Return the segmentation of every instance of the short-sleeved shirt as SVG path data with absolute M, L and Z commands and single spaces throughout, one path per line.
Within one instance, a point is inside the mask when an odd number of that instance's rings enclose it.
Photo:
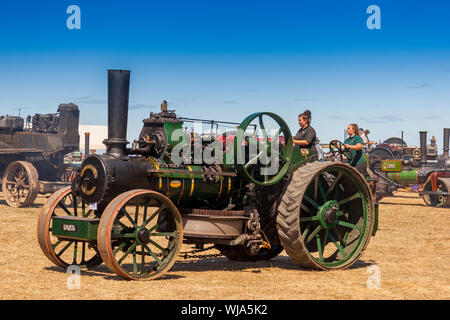
M 360 150 L 356 150 L 350 149 L 351 153 L 352 153 L 353 157 L 351 164 L 352 166 L 356 166 L 357 164 L 362 163 L 367 160 L 362 156 L 363 154 L 362 149 Z M 359 143 L 363 146 L 363 141 L 361 137 L 360 136 L 356 134 L 352 137 L 347 138 L 344 142 L 344 144 L 355 145 Z
M 368 137 L 364 134 L 361 134 L 360 136 L 364 144 L 367 144 L 369 140 L 368 141 Z
M 297 133 L 294 138 L 296 140 L 305 140 L 310 144 L 303 146 L 300 147 L 304 148 L 308 148 L 310 149 L 314 147 L 317 143 L 317 139 L 315 130 L 309 124 L 308 126 L 304 128 L 300 128 L 300 129 Z

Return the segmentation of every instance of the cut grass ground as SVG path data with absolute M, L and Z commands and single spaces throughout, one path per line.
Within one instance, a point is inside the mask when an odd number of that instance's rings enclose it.
M 197 260 L 179 260 L 167 274 L 158 280 L 139 282 L 122 280 L 103 265 L 89 271 L 81 272 L 81 290 L 69 290 L 66 285 L 69 274 L 55 266 L 44 256 L 38 244 L 36 233 L 38 213 L 45 199 L 41 195 L 32 208 L 15 209 L 7 206 L 0 196 L 0 299 L 233 299 L 450 299 L 450 209 L 438 209 L 425 206 L 415 192 L 398 191 L 395 197 L 384 198 L 380 206 L 379 232 L 371 241 L 365 253 L 358 262 L 349 269 L 327 272 L 305 270 L 296 266 L 284 252 L 269 262 L 232 262 L 223 257 Z M 380 289 L 369 289 L 367 283 L 375 273 L 379 269 Z M 189 251 L 192 247 L 185 245 L 181 251 Z M 213 250 L 205 253 L 217 253 Z

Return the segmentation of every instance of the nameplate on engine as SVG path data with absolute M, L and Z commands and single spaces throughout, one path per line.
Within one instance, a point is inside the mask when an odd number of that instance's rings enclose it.
M 67 232 L 77 232 L 78 230 L 77 226 L 73 224 L 61 224 L 61 230 Z

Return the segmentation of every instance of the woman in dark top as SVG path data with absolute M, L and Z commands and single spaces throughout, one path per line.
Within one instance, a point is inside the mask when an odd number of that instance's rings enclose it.
M 294 146 L 298 146 L 302 148 L 307 148 L 311 150 L 315 154 L 317 154 L 315 145 L 317 144 L 317 140 L 316 133 L 313 127 L 310 126 L 311 120 L 311 110 L 307 110 L 298 116 L 298 122 L 300 126 L 299 130 L 293 139 Z

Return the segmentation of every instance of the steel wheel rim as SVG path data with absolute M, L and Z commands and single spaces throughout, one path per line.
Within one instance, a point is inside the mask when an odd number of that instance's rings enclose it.
M 59 239 L 51 234 L 52 230 L 52 219 L 55 217 L 74 216 L 87 217 L 92 218 L 94 214 L 93 210 L 88 210 L 83 201 L 73 199 L 73 195 L 69 186 L 58 191 L 51 196 L 42 207 L 38 222 L 38 240 L 42 250 L 49 260 L 58 266 L 65 268 L 69 266 L 74 265 L 82 269 L 88 269 L 100 265 L 102 261 L 95 244 L 83 241 L 64 239 Z
M 300 219 L 301 240 L 304 248 L 314 263 L 325 268 L 338 268 L 350 263 L 359 257 L 369 240 L 372 223 L 369 210 L 368 198 L 370 198 L 369 192 L 362 182 L 357 179 L 356 174 L 343 167 L 330 167 L 323 170 L 310 182 L 302 200 Z M 324 172 L 333 174 L 335 181 L 331 178 L 328 182 L 323 176 Z M 355 186 L 356 190 L 351 190 L 351 185 Z
M 168 198 L 159 193 L 147 190 L 140 190 L 127 192 L 115 198 L 105 210 L 99 230 L 98 239 L 100 253 L 109 269 L 125 279 L 130 280 L 150 280 L 161 276 L 169 270 L 175 262 L 182 245 L 182 223 L 181 216 L 176 208 Z

